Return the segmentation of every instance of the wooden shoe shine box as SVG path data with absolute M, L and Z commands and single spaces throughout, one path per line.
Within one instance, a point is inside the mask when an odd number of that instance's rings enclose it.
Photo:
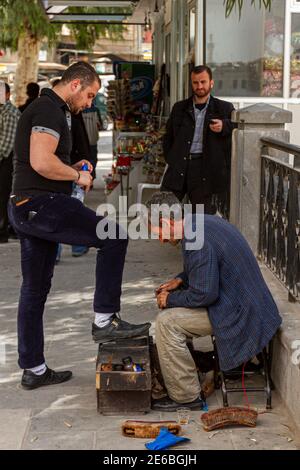
M 99 344 L 98 356 L 96 366 L 96 380 L 97 408 L 99 413 L 106 415 L 125 415 L 129 413 L 145 413 L 150 411 L 151 403 L 151 376 L 149 346 L 149 336 L 143 336 L 136 338 L 132 338 Z M 131 357 L 133 362 L 142 366 L 142 371 L 113 370 L 122 364 L 122 359 L 126 357 Z

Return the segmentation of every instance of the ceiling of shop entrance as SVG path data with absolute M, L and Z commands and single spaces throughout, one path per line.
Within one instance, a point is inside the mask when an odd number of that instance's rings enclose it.
M 99 23 L 120 24 L 144 24 L 145 13 L 144 9 L 150 8 L 153 0 L 67 0 L 41 0 L 44 7 L 45 11 L 51 22 L 72 23 L 90 23 L 95 22 Z M 88 7 L 84 14 L 78 7 Z M 98 9 L 95 13 L 94 6 Z M 101 9 L 105 9 L 102 13 Z M 70 6 L 73 9 L 70 11 Z M 78 8 L 78 13 L 75 9 Z

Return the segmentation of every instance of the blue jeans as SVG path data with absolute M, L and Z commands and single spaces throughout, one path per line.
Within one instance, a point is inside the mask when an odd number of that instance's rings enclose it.
M 19 364 L 22 369 L 31 368 L 45 362 L 44 352 L 43 317 L 44 307 L 50 288 L 54 269 L 58 243 L 73 245 L 81 245 L 97 248 L 96 283 L 94 298 L 94 308 L 95 312 L 111 313 L 118 312 L 120 308 L 121 285 L 128 240 L 119 238 L 119 227 L 117 227 L 117 239 L 109 239 L 101 240 L 97 237 L 96 228 L 99 221 L 103 219 L 92 210 L 86 207 L 77 199 L 64 194 L 48 193 L 34 198 L 19 207 L 9 202 L 9 215 L 11 223 L 20 237 L 21 249 L 21 262 L 23 281 L 20 294 L 18 314 L 18 340 Z

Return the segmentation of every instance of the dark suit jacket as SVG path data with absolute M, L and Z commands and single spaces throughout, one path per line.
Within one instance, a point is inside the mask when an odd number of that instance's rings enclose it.
M 72 149 L 70 159 L 71 157 L 71 163 L 74 164 L 80 160 L 85 159 L 89 161 L 91 160 L 90 147 L 88 137 L 81 112 L 77 114 L 72 114 L 72 125 L 71 129 L 72 133 Z
M 233 105 L 230 103 L 211 96 L 205 118 L 203 134 L 203 151 L 204 157 L 203 176 L 205 183 L 199 181 L 199 185 L 203 184 L 203 194 L 207 195 L 227 191 L 230 177 L 231 141 L 232 130 L 235 126 L 231 121 L 231 114 L 234 109 Z M 164 155 L 168 168 L 163 181 L 162 187 L 165 189 L 180 191 L 183 189 L 188 162 L 187 157 L 189 156 L 195 129 L 195 121 L 193 103 L 193 97 L 176 103 L 173 108 L 169 119 L 167 123 L 167 128 L 163 143 Z M 223 119 L 223 129 L 222 133 L 215 133 L 210 130 L 209 125 L 209 120 L 214 119 Z
M 172 292 L 168 295 L 167 308 L 182 307 L 190 308 L 207 307 L 210 321 L 215 335 L 221 369 L 226 370 L 232 369 L 249 360 L 261 352 L 275 334 L 282 321 L 275 303 L 262 275 L 255 257 L 245 239 L 235 227 L 220 217 L 216 216 L 204 215 L 204 244 L 201 249 L 187 250 L 187 239 L 182 242 L 184 265 L 184 272 L 179 275 L 184 281 L 184 289 Z M 193 215 L 192 227 L 195 234 L 196 230 L 195 215 Z M 201 313 L 195 311 L 195 320 Z

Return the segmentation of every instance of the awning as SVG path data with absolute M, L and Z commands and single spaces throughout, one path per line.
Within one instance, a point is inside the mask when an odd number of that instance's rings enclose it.
M 66 24 L 71 23 L 85 23 L 120 24 L 128 25 L 133 24 L 145 25 L 144 17 L 145 15 L 132 20 L 132 16 L 140 2 L 144 4 L 145 0 L 65 0 L 41 0 L 50 22 L 57 23 L 62 23 Z M 107 13 L 103 14 L 93 13 L 70 13 L 67 11 L 68 7 L 87 7 L 124 8 L 132 7 L 132 12 L 128 12 L 120 10 L 120 13 Z M 152 0 L 146 0 L 147 3 L 152 3 Z

